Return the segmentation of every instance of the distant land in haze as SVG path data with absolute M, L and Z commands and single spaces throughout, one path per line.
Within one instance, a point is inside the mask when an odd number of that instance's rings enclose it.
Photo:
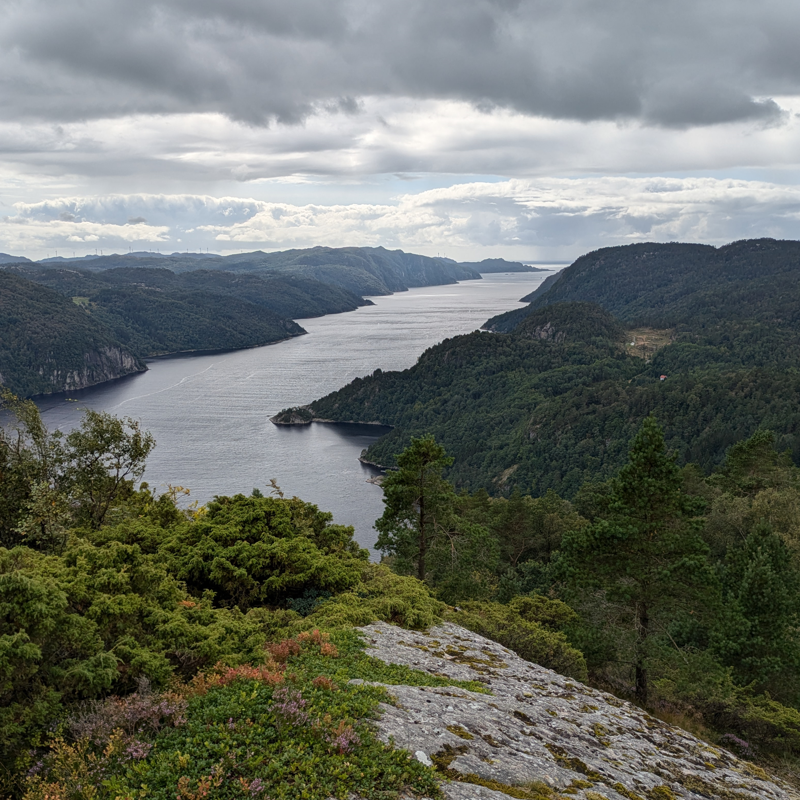
M 0 253 L 0 264 L 23 263 L 34 263 L 28 259 L 24 257 L 17 256 L 11 255 L 4 253 Z
M 61 255 L 37 261 L 1 253 L 0 331 L 0 382 L 22 397 L 83 388 L 145 369 L 144 358 L 177 353 L 237 349 L 277 342 L 306 332 L 295 320 L 349 311 L 372 302 L 365 297 L 387 295 L 413 287 L 449 284 L 481 278 L 481 272 L 538 272 L 538 268 L 497 258 L 469 264 L 382 248 L 316 248 L 269 253 L 259 251 L 227 256 L 199 253 L 163 254 L 144 252 L 66 258 Z
M 474 269 L 483 274 L 501 273 L 510 272 L 545 272 L 550 270 L 517 262 L 510 262 L 499 257 L 494 259 L 485 259 L 479 262 L 460 262 L 460 266 Z
M 487 330 L 449 339 L 425 352 L 414 367 L 401 372 L 381 372 L 355 381 L 316 402 L 275 417 L 278 422 L 321 420 L 384 423 L 393 431 L 370 447 L 363 458 L 370 462 L 390 467 L 412 438 L 431 433 L 456 460 L 448 475 L 458 487 L 504 495 L 516 488 L 540 496 L 550 489 L 570 498 L 584 482 L 611 476 L 625 461 L 628 444 L 644 417 L 655 413 L 680 464 L 692 462 L 709 471 L 719 466 L 729 446 L 763 428 L 776 432 L 778 448 L 800 460 L 800 242 L 762 239 L 737 242 L 721 247 L 687 244 L 638 244 L 593 251 L 546 280 L 528 297 L 529 305 L 488 320 Z

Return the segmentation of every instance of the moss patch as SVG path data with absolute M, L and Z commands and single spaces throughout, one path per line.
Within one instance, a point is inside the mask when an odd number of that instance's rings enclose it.
M 627 800 L 644 800 L 644 798 L 630 790 L 623 785 L 617 781 L 612 787 L 615 791 Z
M 671 788 L 666 785 L 660 785 L 646 791 L 646 797 L 650 800 L 679 800 Z
M 688 790 L 701 795 L 717 798 L 720 800 L 758 800 L 754 796 L 748 793 L 741 792 L 711 784 L 695 775 L 683 777 L 681 781 L 681 785 Z
M 462 739 L 467 740 L 473 740 L 474 736 L 461 726 L 457 725 L 448 725 L 447 730 Z
M 583 774 L 594 782 L 602 780 L 602 776 L 597 772 L 593 770 L 581 760 L 577 758 L 569 756 L 566 750 L 556 745 L 546 743 L 545 746 L 551 753 L 559 765 L 566 768 Z

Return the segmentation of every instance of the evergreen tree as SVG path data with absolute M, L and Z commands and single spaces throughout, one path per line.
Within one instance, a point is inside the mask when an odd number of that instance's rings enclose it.
M 443 447 L 437 444 L 433 436 L 428 435 L 420 438 L 412 438 L 411 443 L 397 458 L 398 469 L 387 473 L 382 483 L 385 507 L 384 514 L 374 523 L 379 535 L 376 546 L 384 555 L 393 556 L 396 571 L 407 574 L 413 572 L 423 581 L 427 573 L 426 558 L 434 540 L 443 535 L 448 526 L 455 502 L 453 487 L 442 477 L 443 470 L 452 464 L 453 459 L 447 456 Z
M 714 649 L 725 665 L 733 667 L 734 680 L 741 685 L 754 685 L 760 690 L 769 689 L 771 695 L 785 702 L 796 703 L 798 688 L 797 670 L 800 665 L 800 640 L 797 633 L 800 620 L 800 577 L 791 562 L 791 556 L 785 544 L 768 523 L 761 522 L 754 527 L 742 546 L 730 555 L 724 569 L 724 583 L 726 614 L 712 636 Z
M 597 493 L 597 515 L 592 524 L 568 533 L 563 537 L 561 567 L 569 587 L 585 599 L 590 596 L 596 604 L 598 594 L 610 605 L 605 624 L 616 629 L 616 639 L 628 636 L 634 641 L 632 659 L 636 696 L 641 703 L 647 703 L 649 686 L 648 655 L 653 637 L 664 630 L 671 612 L 690 604 L 708 583 L 707 548 L 700 536 L 697 501 L 682 493 L 682 478 L 674 458 L 666 453 L 662 430 L 652 415 L 644 421 L 631 445 L 628 462 L 606 486 L 607 491 Z

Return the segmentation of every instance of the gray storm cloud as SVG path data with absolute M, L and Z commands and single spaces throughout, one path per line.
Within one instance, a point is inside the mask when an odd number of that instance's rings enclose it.
M 7 0 L 0 4 L 0 100 L 5 118 L 63 122 L 139 114 L 218 112 L 245 123 L 299 122 L 319 112 L 359 113 L 361 97 L 388 97 L 466 101 L 481 109 L 506 108 L 528 115 L 571 120 L 634 120 L 650 125 L 681 128 L 747 120 L 772 124 L 781 121 L 781 108 L 770 98 L 800 91 L 800 59 L 796 41 L 800 12 L 796 4 L 777 1 L 761 4 L 736 0 L 604 0 L 291 0 L 174 0 L 167 2 L 112 0 L 54 3 L 44 0 Z

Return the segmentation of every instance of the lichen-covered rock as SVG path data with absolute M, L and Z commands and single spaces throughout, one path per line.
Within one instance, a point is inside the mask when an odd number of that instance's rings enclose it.
M 609 800 L 798 800 L 800 794 L 750 764 L 675 727 L 657 720 L 633 705 L 524 660 L 494 642 L 450 623 L 439 626 L 426 633 L 412 632 L 379 622 L 362 628 L 369 654 L 387 663 L 401 664 L 453 679 L 479 681 L 489 690 L 486 694 L 453 687 L 386 686 L 395 704 L 384 704 L 378 727 L 380 737 L 408 750 L 424 763 L 429 758 L 451 782 L 442 785 L 447 800 L 503 800 L 507 798 Z

